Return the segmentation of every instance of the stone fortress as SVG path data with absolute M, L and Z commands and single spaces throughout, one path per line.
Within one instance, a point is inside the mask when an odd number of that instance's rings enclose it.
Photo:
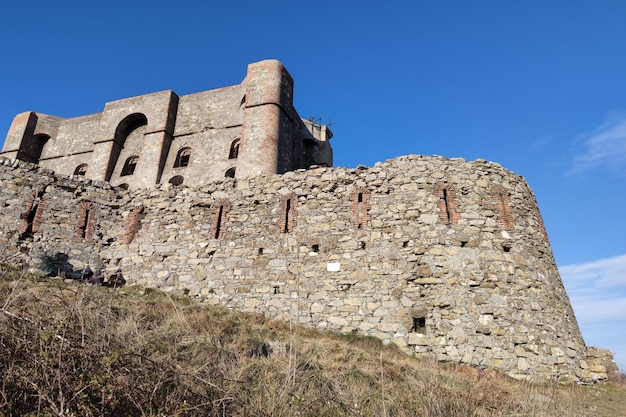
M 328 140 L 333 136 L 326 126 L 300 119 L 293 105 L 293 79 L 278 61 L 268 60 L 249 65 L 246 79 L 239 85 L 179 97 L 171 90 L 106 103 L 103 113 L 67 119 L 27 111 L 14 118 L 0 156 L 30 162 L 64 175 L 81 175 L 125 188 L 151 187 L 166 182 L 178 185 L 198 185 L 225 177 L 282 173 L 315 165 L 332 166 L 332 152 Z
M 26 112 L 16 117 L 5 141 L 0 167 L 0 257 L 26 264 L 33 272 L 48 273 L 42 265 L 62 259 L 70 274 L 89 269 L 106 278 L 122 275 L 131 284 L 153 287 L 242 311 L 295 322 L 320 329 L 374 336 L 416 356 L 497 369 L 517 379 L 586 382 L 603 380 L 616 369 L 609 351 L 586 346 L 562 283 L 533 192 L 523 178 L 490 161 L 430 156 L 407 155 L 368 167 L 332 168 L 331 133 L 327 127 L 300 119 L 292 104 L 293 80 L 277 60 L 252 63 L 241 85 L 179 97 L 168 91 L 108 103 L 103 113 L 67 119 Z

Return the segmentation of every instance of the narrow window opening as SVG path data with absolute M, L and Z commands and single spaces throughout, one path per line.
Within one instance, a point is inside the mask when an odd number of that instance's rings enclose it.
M 223 219 L 224 206 L 222 204 L 219 208 L 218 213 L 215 230 L 214 238 L 217 239 L 220 237 L 221 230 Z
M 319 253 L 319 246 L 318 244 L 314 244 L 313 246 L 312 244 L 312 251 L 317 253 L 318 251 Z
M 410 331 L 413 332 L 421 333 L 425 333 L 426 327 L 426 319 L 423 317 L 413 317 L 412 320 L 412 325 Z
M 21 233 L 19 238 L 21 240 L 38 232 L 43 217 L 42 213 L 44 208 L 44 203 L 42 200 L 44 193 L 43 191 L 33 195 L 33 200 L 25 204 L 25 211 L 21 214 L 22 224 L 20 231 Z
M 502 247 L 503 247 L 503 251 L 506 252 L 510 252 L 511 248 L 511 246 L 507 244 L 503 244 Z
M 353 216 L 353 223 L 355 228 L 359 229 L 367 226 L 370 219 L 369 211 L 370 207 L 368 203 L 371 194 L 366 190 L 362 187 L 358 187 L 357 189 L 353 191 L 350 197 L 352 202 Z
M 461 215 L 457 214 L 458 204 L 455 202 L 456 192 L 452 185 L 445 182 L 436 183 L 435 190 L 435 194 L 439 197 L 439 201 L 436 203 L 439 210 L 438 216 L 441 222 L 446 225 L 452 225 L 457 223 Z
M 127 225 L 125 234 L 122 239 L 122 243 L 126 244 L 130 244 L 134 239 L 137 234 L 141 228 L 141 222 L 145 215 L 145 210 L 143 206 L 139 206 L 134 209 L 130 213 Z
M 29 235 L 33 233 L 33 224 L 38 207 L 38 204 L 34 203 L 30 211 L 28 213 L 27 222 L 27 226 L 26 230 L 23 234 L 23 236 Z
M 449 205 L 447 189 L 443 187 L 442 194 L 442 198 L 444 203 L 447 222 L 447 224 L 450 224 L 451 222 L 450 209 Z
M 90 215 L 91 213 L 91 209 L 87 208 L 85 208 L 84 214 L 84 218 L 80 219 L 83 220 L 79 226 L 80 232 L 80 237 L 84 240 L 87 236 L 87 231 L 89 220 Z
M 230 202 L 226 199 L 222 199 L 214 202 L 213 226 L 213 230 L 212 235 L 214 239 L 218 239 L 224 237 L 226 229 L 227 214 L 231 208 Z
M 402 245 L 403 248 L 407 248 L 409 244 L 409 241 L 404 241 Z
M 357 209 L 358 223 L 357 228 L 361 228 L 363 224 L 362 220 L 363 218 L 363 193 L 359 191 L 357 198 L 357 203 L 358 205 Z
M 264 252 L 264 248 L 260 247 L 262 248 L 258 248 L 258 255 L 262 255 Z
M 509 204 L 510 202 L 510 195 L 506 190 L 501 187 L 496 187 L 493 191 L 494 198 L 496 202 L 497 207 L 500 213 L 500 220 L 503 225 L 506 229 L 513 229 L 515 225 L 512 210 Z
M 295 205 L 297 201 L 297 197 L 293 194 L 290 194 L 283 197 L 280 202 L 281 211 L 281 217 L 278 225 L 279 227 L 280 233 L 291 233 L 296 225 L 296 220 L 297 214 Z
M 235 176 L 235 171 L 236 171 L 234 167 L 229 169 L 225 172 L 225 177 L 228 178 L 234 178 Z
M 284 224 L 283 233 L 287 233 L 290 231 L 289 228 L 289 219 L 291 208 L 291 199 L 287 199 L 285 203 L 285 213 Z

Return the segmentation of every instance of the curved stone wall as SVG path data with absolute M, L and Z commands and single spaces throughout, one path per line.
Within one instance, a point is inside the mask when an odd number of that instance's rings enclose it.
M 242 311 L 262 313 L 276 319 L 296 321 L 312 327 L 375 336 L 413 354 L 498 369 L 513 377 L 531 379 L 596 380 L 607 376 L 599 367 L 590 367 L 586 361 L 586 348 L 555 264 L 534 196 L 524 179 L 492 162 L 409 155 L 367 168 L 322 168 L 240 179 L 227 179 L 195 188 L 164 186 L 156 189 L 127 191 L 101 184 L 58 177 L 43 171 L 27 171 L 7 165 L 2 166 L 3 229 L 0 242 L 5 253 L 32 263 L 42 252 L 66 254 L 73 266 L 102 270 L 105 275 L 122 274 L 128 282 L 185 294 Z

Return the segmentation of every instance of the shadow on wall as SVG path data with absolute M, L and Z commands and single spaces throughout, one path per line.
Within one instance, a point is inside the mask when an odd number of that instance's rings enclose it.
M 60 277 L 64 279 L 71 279 L 82 283 L 110 287 L 122 287 L 126 282 L 120 271 L 106 278 L 98 268 L 95 272 L 88 265 L 82 268 L 75 268 L 69 261 L 69 257 L 66 253 L 58 252 L 52 256 L 43 252 L 31 251 L 31 261 L 27 268 L 29 272 L 41 277 Z

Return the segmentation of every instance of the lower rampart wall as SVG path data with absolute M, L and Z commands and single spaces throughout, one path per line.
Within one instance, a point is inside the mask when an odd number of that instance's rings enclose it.
M 163 186 L 159 189 L 128 191 L 78 178 L 59 177 L 45 170 L 22 167 L 7 160 L 0 167 L 1 239 L 2 257 L 27 262 L 32 270 L 41 272 L 41 258 L 57 254 L 76 270 L 88 267 L 106 276 L 121 274 L 129 283 L 160 288 L 247 312 L 263 313 L 272 318 L 297 322 L 316 328 L 375 336 L 412 354 L 497 369 L 515 378 L 590 381 L 606 378 L 606 368 L 598 362 L 587 363 L 586 348 L 560 278 L 532 191 L 523 178 L 491 162 L 409 155 L 367 168 L 322 168 L 242 179 L 227 179 L 196 188 Z

